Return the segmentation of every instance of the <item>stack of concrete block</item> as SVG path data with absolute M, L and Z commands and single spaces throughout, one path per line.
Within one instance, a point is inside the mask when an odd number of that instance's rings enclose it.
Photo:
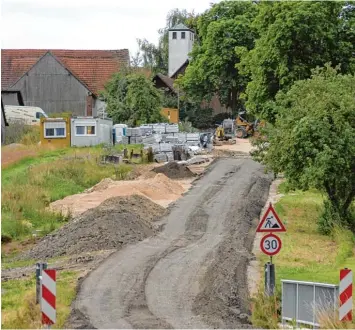
M 177 136 L 169 135 L 165 137 L 165 141 L 168 143 L 176 144 L 180 142 L 179 137 Z
M 200 134 L 198 133 L 187 133 L 186 136 L 186 144 L 190 146 L 198 146 L 200 142 Z
M 168 159 L 166 154 L 164 153 L 159 153 L 154 155 L 154 160 L 159 163 L 162 162 L 166 162 L 167 160 Z
M 177 124 L 169 124 L 171 125 L 166 125 L 165 128 L 165 133 L 177 133 L 179 132 L 179 128 Z
M 144 136 L 149 136 L 153 134 L 153 127 L 150 125 L 142 125 L 140 126 L 141 134 Z
M 120 144 L 129 144 L 129 137 L 125 136 L 121 136 L 123 137 L 117 137 L 117 143 Z
M 173 152 L 167 152 L 166 155 L 168 163 L 170 161 L 174 161 L 174 156 Z
M 129 144 L 139 144 L 143 143 L 143 139 L 142 136 L 130 136 L 129 139 Z
M 145 143 L 143 144 L 148 145 L 153 144 L 157 142 L 156 139 L 157 138 L 153 135 L 148 135 L 150 136 L 143 136 L 142 139 L 142 143 Z
M 160 152 L 172 152 L 172 149 L 173 145 L 169 143 L 160 143 Z

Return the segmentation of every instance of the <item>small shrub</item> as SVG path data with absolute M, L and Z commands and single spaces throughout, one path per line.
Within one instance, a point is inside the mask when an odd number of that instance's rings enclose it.
M 274 297 L 270 297 L 266 296 L 264 292 L 264 288 L 261 287 L 254 298 L 252 298 L 252 323 L 254 327 L 265 329 L 277 329 L 280 315 L 281 301 L 281 292 L 277 291 Z
M 31 133 L 36 130 L 36 126 L 33 126 L 24 124 L 24 122 L 20 121 L 10 121 L 8 126 L 5 127 L 5 144 L 19 143 L 23 143 L 21 141 L 24 137 L 25 139 L 26 143 L 29 138 L 25 138 L 26 135 L 30 136 L 34 134 L 35 133 Z M 40 139 L 38 134 L 38 139 L 38 143 Z M 39 134 L 39 130 L 38 128 L 38 132 Z
M 27 145 L 35 145 L 39 143 L 40 141 L 40 126 L 34 125 L 30 127 L 30 128 L 21 138 L 19 142 L 22 144 Z

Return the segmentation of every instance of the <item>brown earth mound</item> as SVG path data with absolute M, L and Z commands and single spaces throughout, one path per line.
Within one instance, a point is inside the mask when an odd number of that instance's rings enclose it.
M 157 173 L 161 173 L 165 174 L 168 178 L 173 179 L 180 179 L 194 177 L 195 175 L 191 170 L 186 167 L 186 165 L 175 163 L 177 162 L 170 162 L 160 167 L 151 170 Z
M 179 182 L 171 180 L 161 173 L 158 174 L 154 173 L 154 178 L 143 180 L 119 181 L 114 181 L 110 179 L 104 179 L 93 187 L 80 194 L 68 196 L 61 200 L 56 201 L 50 204 L 50 210 L 75 217 L 76 217 L 88 210 L 98 206 L 106 200 L 113 197 L 139 195 L 146 197 L 158 204 L 165 207 L 170 203 L 178 199 L 186 190 Z
M 144 197 L 135 195 L 128 197 L 116 197 L 108 199 L 95 208 L 89 210 L 74 219 L 60 229 L 40 240 L 38 244 L 32 249 L 24 253 L 20 258 L 43 259 L 66 255 L 78 254 L 84 252 L 114 249 L 119 249 L 125 245 L 140 241 L 154 234 L 156 230 L 151 222 L 164 214 L 165 209 Z

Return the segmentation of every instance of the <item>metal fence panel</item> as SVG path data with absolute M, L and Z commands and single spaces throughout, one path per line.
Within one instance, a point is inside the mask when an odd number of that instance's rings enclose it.
M 315 327 L 319 327 L 319 317 L 320 313 L 324 312 L 328 314 L 334 313 L 334 317 L 338 306 L 338 286 L 330 284 L 323 283 L 307 282 L 286 280 L 282 280 L 282 322 L 287 321 L 296 321 L 297 325 L 299 323 L 311 325 Z

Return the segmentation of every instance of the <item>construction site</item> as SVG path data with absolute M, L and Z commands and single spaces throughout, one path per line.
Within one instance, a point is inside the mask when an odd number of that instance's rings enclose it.
M 83 192 L 52 202 L 48 207 L 49 211 L 71 216 L 71 220 L 62 227 L 38 240 L 14 258 L 20 263 L 29 260 L 48 262 L 50 267 L 62 271 L 72 270 L 78 272 L 77 297 L 73 302 L 66 326 L 73 328 L 173 328 L 242 327 L 250 326 L 248 297 L 247 266 L 252 258 L 253 230 L 258 221 L 260 212 L 268 197 L 271 176 L 264 173 L 263 167 L 252 160 L 249 154 L 251 147 L 248 140 L 239 140 L 235 144 L 215 147 L 212 153 L 193 157 L 194 164 L 178 161 L 167 162 L 164 166 L 158 163 L 136 166 L 136 175 L 129 180 L 117 181 L 107 178 Z M 2 281 L 27 278 L 33 275 L 33 266 L 2 269 Z

